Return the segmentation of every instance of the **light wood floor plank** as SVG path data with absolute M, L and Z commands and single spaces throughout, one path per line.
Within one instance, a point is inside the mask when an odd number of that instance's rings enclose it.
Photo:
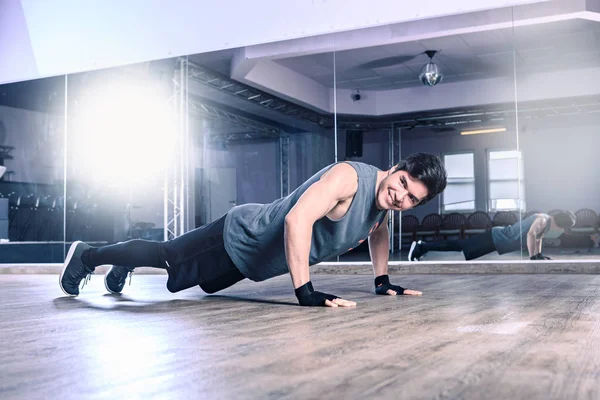
M 123 295 L 106 295 L 101 276 L 94 276 L 78 298 L 64 298 L 58 286 L 58 275 L 0 275 L 0 398 L 4 399 L 211 398 L 341 399 L 350 398 L 467 399 L 600 399 L 600 301 L 600 277 L 593 275 L 419 275 L 392 276 L 392 282 L 425 292 L 422 297 L 373 295 L 372 277 L 356 275 L 316 275 L 312 278 L 316 289 L 359 302 L 356 309 L 305 308 L 297 306 L 289 277 L 280 277 L 263 283 L 243 282 L 217 295 L 207 296 L 198 288 L 171 295 L 165 288 L 166 275 L 135 275 Z

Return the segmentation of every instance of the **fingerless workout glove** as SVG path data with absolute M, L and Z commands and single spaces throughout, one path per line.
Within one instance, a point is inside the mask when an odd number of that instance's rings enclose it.
M 314 290 L 311 282 L 310 281 L 305 284 L 294 290 L 300 305 L 303 306 L 325 306 L 325 300 L 333 300 L 337 298 L 337 296 L 320 292 Z
M 387 290 L 391 290 L 396 291 L 397 295 L 403 295 L 405 289 L 400 286 L 390 284 L 389 275 L 382 275 L 375 278 L 375 293 L 379 295 L 387 295 Z

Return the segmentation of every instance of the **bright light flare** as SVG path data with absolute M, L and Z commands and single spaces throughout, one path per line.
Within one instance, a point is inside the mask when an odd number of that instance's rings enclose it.
M 70 150 L 78 153 L 77 166 L 84 169 L 88 180 L 130 184 L 162 173 L 170 162 L 176 136 L 175 116 L 164 95 L 151 86 L 127 84 L 107 85 L 92 91 L 88 97 L 79 104 L 78 125 L 73 133 L 77 136 L 73 142 L 78 147 Z

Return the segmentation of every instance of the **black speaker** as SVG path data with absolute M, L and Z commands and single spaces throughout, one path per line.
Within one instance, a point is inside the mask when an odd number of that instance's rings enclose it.
M 346 133 L 346 157 L 362 157 L 363 151 L 363 131 L 353 130 L 348 130 Z

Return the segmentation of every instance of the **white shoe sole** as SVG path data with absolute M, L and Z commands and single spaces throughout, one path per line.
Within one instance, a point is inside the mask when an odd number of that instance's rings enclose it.
M 409 262 L 413 261 L 412 259 L 412 255 L 415 248 L 416 248 L 417 242 L 418 241 L 413 241 L 410 248 L 408 256 L 408 260 Z
M 72 243 L 67 254 L 61 273 L 59 277 L 59 285 L 61 289 L 65 295 L 73 297 L 78 296 L 66 292 L 62 285 L 62 279 L 64 275 L 65 271 L 73 256 L 76 248 L 78 244 L 83 243 L 82 241 L 77 241 Z
M 104 279 L 104 284 L 107 291 L 112 294 L 119 294 L 122 292 L 119 292 L 111 291 L 108 286 L 106 278 L 107 278 L 107 276 L 112 270 L 115 266 L 113 265 L 108 271 L 105 276 Z

